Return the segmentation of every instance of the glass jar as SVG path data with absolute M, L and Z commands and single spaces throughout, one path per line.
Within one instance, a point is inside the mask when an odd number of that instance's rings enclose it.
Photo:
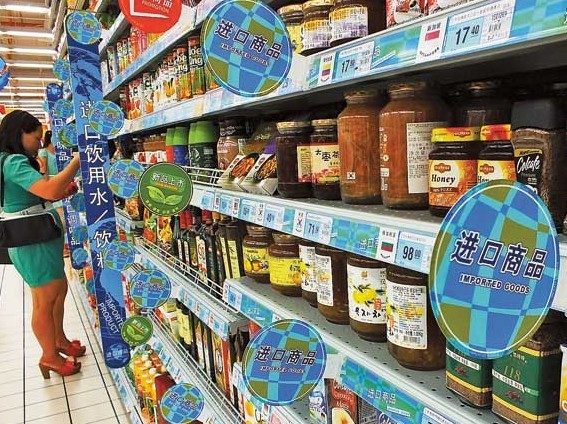
M 269 258 L 270 282 L 273 288 L 284 295 L 300 297 L 302 295 L 301 282 L 301 261 L 299 255 L 298 237 L 286 234 L 274 233 L 273 235 L 274 243 L 268 248 Z
M 347 268 L 350 326 L 363 339 L 378 342 L 386 341 L 386 264 L 382 262 L 356 255 L 350 255 L 347 260 Z
M 243 259 L 243 255 L 241 247 L 245 232 L 244 226 L 243 222 L 233 219 L 232 219 L 225 224 L 226 234 L 226 242 L 229 264 L 230 264 L 231 274 L 232 278 L 239 278 L 245 275 Z
M 303 49 L 302 42 L 302 27 L 304 15 L 303 12 L 302 4 L 292 4 L 287 6 L 282 7 L 277 11 L 286 25 L 286 28 L 289 34 L 293 49 L 295 53 L 301 54 Z
M 308 197 L 312 196 L 311 154 L 309 134 L 311 130 L 310 122 L 306 121 L 294 121 L 290 122 L 281 122 L 276 125 L 280 134 L 277 138 L 277 158 L 278 180 L 278 192 L 284 197 L 297 198 Z
M 312 121 L 313 131 L 310 137 L 311 155 L 311 164 L 313 191 L 315 197 L 319 199 L 332 200 L 340 200 L 340 166 L 339 149 L 337 135 L 337 119 L 321 119 Z
M 498 81 L 482 81 L 478 82 L 471 82 L 464 85 L 465 95 L 469 98 L 455 110 L 455 126 L 477 127 L 494 124 L 501 124 L 510 122 L 511 114 L 511 102 L 499 92 L 500 84 Z
M 241 139 L 245 139 L 246 133 L 245 127 L 239 120 L 233 119 L 229 119 L 220 122 L 220 137 L 217 144 L 217 151 L 218 165 L 219 169 L 223 170 L 227 169 L 230 164 L 239 153 L 239 145 Z
M 268 254 L 268 249 L 272 242 L 272 238 L 270 229 L 261 226 L 251 225 L 247 225 L 248 235 L 244 237 L 243 244 L 243 248 L 244 270 L 246 275 L 256 280 L 257 282 L 269 284 L 270 280 Z
M 329 14 L 335 0 L 308 0 L 303 5 L 303 12 L 304 16 L 303 23 L 302 43 L 303 47 L 302 53 L 305 55 L 310 55 L 326 49 L 330 47 L 331 33 L 331 28 L 329 18 Z
M 393 209 L 426 209 L 428 205 L 428 157 L 432 148 L 431 133 L 434 128 L 447 126 L 450 116 L 449 109 L 441 99 L 431 91 L 425 82 L 395 84 L 389 87 L 390 102 L 380 111 L 380 164 L 382 199 L 386 206 Z
M 392 265 L 388 265 L 386 273 L 387 295 L 387 336 L 389 353 L 403 366 L 411 369 L 422 370 L 435 370 L 445 368 L 445 338 L 438 326 L 432 310 L 428 300 L 428 275 Z M 399 313 L 411 311 L 414 313 Z
M 385 25 L 385 5 L 383 1 L 378 2 L 374 0 L 335 0 L 334 5 L 331 9 L 329 16 L 331 28 L 331 37 L 330 46 L 336 46 L 372 34 L 384 29 Z
M 476 127 L 452 127 L 448 128 L 437 128 L 432 130 L 432 141 L 436 147 L 429 155 L 429 210 L 432 215 L 443 217 L 447 214 L 449 210 L 459 199 L 464 194 L 471 188 L 475 186 L 477 181 L 477 161 L 480 144 L 480 129 Z
M 315 275 L 315 248 L 317 244 L 307 240 L 301 239 L 299 242 L 299 255 L 301 260 L 302 296 L 312 307 L 317 307 L 317 285 Z
M 381 204 L 380 176 L 379 133 L 379 123 L 380 106 L 377 90 L 360 90 L 346 93 L 345 97 L 347 106 L 338 117 L 338 137 L 340 157 L 340 187 L 342 200 L 346 203 L 353 204 Z
M 516 181 L 516 172 L 514 158 L 514 151 L 510 142 L 511 136 L 511 126 L 509 125 L 494 125 L 484 126 L 481 128 L 480 139 L 483 144 L 483 148 L 479 154 L 477 172 L 477 183 L 481 183 L 498 179 L 503 179 Z
M 326 246 L 320 245 L 315 248 L 315 272 L 317 287 L 317 306 L 320 313 L 329 321 L 336 324 L 349 325 L 348 289 L 346 264 L 347 254 L 343 251 Z

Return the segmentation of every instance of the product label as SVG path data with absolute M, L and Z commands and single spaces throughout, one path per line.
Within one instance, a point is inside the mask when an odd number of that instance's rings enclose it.
M 316 293 L 317 291 L 317 284 L 315 276 L 315 247 L 299 245 L 299 254 L 301 261 L 301 266 L 302 288 L 304 291 Z
M 314 144 L 311 145 L 311 158 L 312 178 L 312 182 L 322 184 L 327 184 L 339 182 L 340 178 L 340 169 L 339 148 L 338 144 L 329 145 L 327 144 Z
M 198 237 L 196 241 L 197 254 L 198 266 L 198 271 L 200 275 L 202 281 L 207 281 L 207 271 L 206 250 L 206 246 L 205 241 L 202 237 Z
M 303 27 L 303 51 L 311 49 L 326 48 L 330 47 L 331 29 L 329 20 L 323 19 L 317 19 L 315 20 L 309 20 L 308 22 L 304 22 Z
M 447 358 L 446 359 L 446 366 L 447 378 L 458 384 L 458 385 L 471 390 L 477 393 L 483 393 L 490 392 L 492 383 L 491 372 L 491 361 L 487 360 L 479 360 L 467 357 L 463 355 L 449 344 L 446 349 Z
M 332 30 L 332 36 L 331 41 L 349 38 L 356 38 L 368 36 L 368 8 L 360 5 L 351 5 L 345 7 L 336 9 L 330 13 L 330 23 Z
M 348 288 L 349 296 L 349 314 L 350 318 L 361 323 L 378 324 L 386 324 L 386 268 L 370 268 L 356 267 L 347 263 Z
M 408 123 L 406 127 L 407 151 L 407 164 L 408 192 L 411 194 L 424 193 L 428 193 L 429 184 L 428 183 L 428 160 L 429 154 L 433 148 L 431 141 L 431 134 L 433 129 L 446 126 L 447 122 L 424 122 L 422 123 Z
M 225 271 L 228 277 L 229 276 L 231 269 L 230 270 L 229 260 L 229 256 L 226 247 L 226 241 L 224 237 L 219 237 L 221 248 L 221 252 L 223 260 Z
M 228 248 L 228 256 L 232 272 L 232 278 L 241 278 L 240 270 L 238 254 L 238 249 L 235 240 L 228 240 L 227 244 Z
M 427 349 L 427 289 L 423 286 L 411 286 L 398 284 L 387 280 L 387 304 L 386 308 L 387 314 L 387 337 L 388 341 L 404 348 L 417 349 Z
M 189 149 L 190 157 L 190 165 L 194 167 L 207 168 L 215 168 L 217 159 L 215 149 L 209 145 L 205 144 L 199 145 L 191 145 Z
M 176 240 L 177 246 L 177 254 L 179 259 L 183 262 L 184 262 L 184 258 L 185 256 L 183 242 L 181 238 L 177 238 Z
M 311 154 L 311 146 L 297 146 L 297 158 L 298 182 L 312 182 Z
M 197 251 L 197 244 L 196 237 L 191 237 L 189 240 L 190 260 L 190 264 L 194 269 L 198 269 L 199 263 Z
M 244 266 L 244 271 L 251 274 L 264 275 L 268 275 L 269 273 L 268 252 L 266 248 L 260 248 L 243 246 Z
M 269 258 L 270 282 L 275 285 L 292 286 L 301 286 L 301 260 L 298 258 L 282 258 L 270 256 Z
M 539 149 L 532 149 L 518 148 L 514 150 L 516 169 L 517 181 L 529 186 L 535 193 L 540 194 L 540 186 L 542 179 L 543 159 L 544 161 L 543 151 Z
M 429 204 L 433 206 L 438 206 L 449 207 L 453 206 L 462 195 L 476 184 L 477 160 L 429 160 Z
M 293 49 L 294 52 L 299 53 L 303 50 L 302 35 L 302 31 L 303 27 L 302 24 L 287 24 L 286 27 L 289 34 Z
M 515 181 L 516 179 L 516 166 L 513 160 L 506 161 L 502 160 L 496 160 L 492 161 L 488 160 L 478 160 L 477 177 L 477 182 L 480 183 L 499 179 L 503 179 Z
M 333 297 L 333 289 L 332 266 L 332 262 L 331 257 L 315 254 L 315 272 L 317 288 L 317 299 L 318 303 L 328 306 L 334 306 Z

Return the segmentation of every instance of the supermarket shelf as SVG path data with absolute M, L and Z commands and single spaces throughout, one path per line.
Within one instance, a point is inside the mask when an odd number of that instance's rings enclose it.
M 115 208 L 115 214 L 116 222 L 117 226 L 123 230 L 127 233 L 135 232 L 137 230 L 143 229 L 143 221 L 132 220 L 130 216 L 126 212 L 119 208 Z
M 262 326 L 281 319 L 297 319 L 314 325 L 317 329 L 328 347 L 339 352 L 345 362 L 354 363 L 361 367 L 367 378 L 384 380 L 388 386 L 397 389 L 397 397 L 409 398 L 426 409 L 439 414 L 447 420 L 443 423 L 463 424 L 500 423 L 495 415 L 485 410 L 478 410 L 464 405 L 445 388 L 445 374 L 443 370 L 430 372 L 416 371 L 402 368 L 388 352 L 386 344 L 368 342 L 361 339 L 348 327 L 329 323 L 316 309 L 311 307 L 301 298 L 292 298 L 283 296 L 267 285 L 259 284 L 248 278 L 239 281 L 230 279 L 225 282 L 225 301 Z M 343 384 L 363 398 L 372 403 L 368 397 L 369 393 L 361 387 L 352 385 L 342 377 Z M 337 371 L 336 379 L 343 373 Z M 393 417 L 400 419 L 399 415 Z
M 181 345 L 173 340 L 169 334 L 167 329 L 153 313 L 148 316 L 152 319 L 154 330 L 153 336 L 154 342 L 150 342 L 174 380 L 178 383 L 186 382 L 194 385 L 200 389 L 205 399 L 205 407 L 198 419 L 202 422 L 210 422 L 206 420 L 214 419 L 216 424 L 238 424 L 242 421 L 238 412 L 220 390 L 208 377 L 198 364 Z
M 129 24 L 122 13 L 116 18 L 116 19 L 113 25 L 107 30 L 103 32 L 101 41 L 99 45 L 99 51 L 102 60 L 106 57 L 106 50 L 109 45 L 114 43 L 122 34 L 128 28 Z
M 141 261 L 147 268 L 156 268 L 167 274 L 173 286 L 172 295 L 181 301 L 202 321 L 213 331 L 226 341 L 230 334 L 235 334 L 237 329 L 247 325 L 247 319 L 240 315 L 235 313 L 221 300 L 222 294 L 211 281 L 209 288 L 214 294 L 209 294 L 201 285 L 198 274 L 193 270 L 185 266 L 176 258 L 152 244 L 147 242 L 142 238 L 138 238 L 136 248 L 142 256 Z

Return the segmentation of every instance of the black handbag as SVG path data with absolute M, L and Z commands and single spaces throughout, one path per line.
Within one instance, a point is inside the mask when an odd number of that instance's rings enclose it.
M 53 215 L 47 211 L 43 213 L 28 215 L 22 215 L 11 217 L 0 217 L 0 248 L 8 248 L 19 247 L 46 242 L 62 237 L 62 232 Z M 7 155 L 3 155 L 0 159 L 0 207 L 4 208 L 4 177 L 3 166 Z

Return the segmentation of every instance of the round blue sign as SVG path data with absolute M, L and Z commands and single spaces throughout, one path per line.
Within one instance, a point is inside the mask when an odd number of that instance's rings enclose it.
M 138 187 L 141 177 L 145 170 L 144 166 L 138 162 L 129 159 L 125 159 L 116 162 L 109 168 L 107 181 L 109 187 L 116 196 L 126 199 L 138 196 Z
M 59 141 L 63 146 L 67 148 L 71 148 L 77 145 L 77 131 L 75 123 L 69 123 L 64 126 L 60 129 L 59 136 Z
M 145 270 L 138 273 L 132 278 L 130 288 L 130 294 L 132 299 L 135 304 L 143 308 L 156 308 L 164 304 L 171 297 L 171 283 L 167 275 L 159 270 L 155 269 L 153 270 Z
M 195 386 L 186 383 L 182 383 L 174 386 L 167 390 L 160 402 L 160 409 L 163 416 L 170 424 L 185 424 L 197 419 L 200 415 L 204 408 L 204 397 L 200 390 Z
M 218 83 L 229 91 L 242 96 L 252 97 L 266 95 L 279 87 L 287 76 L 291 67 L 293 51 L 289 35 L 282 19 L 275 11 L 259 0 L 227 0 L 220 3 L 211 11 L 203 25 L 201 36 L 202 52 L 205 63 Z
M 101 37 L 101 27 L 100 23 L 93 13 L 82 11 L 75 11 L 68 15 L 66 21 L 66 25 L 67 31 L 76 42 L 83 44 L 92 44 L 98 41 Z
M 281 320 L 263 328 L 249 344 L 244 353 L 243 362 L 243 375 L 245 384 L 251 393 L 262 402 L 271 405 L 287 405 L 307 396 L 322 378 L 325 369 L 326 359 L 326 348 L 320 335 L 310 324 L 297 320 Z
M 82 193 L 78 193 L 71 197 L 70 202 L 72 207 L 76 212 L 83 213 L 86 211 L 84 196 Z
M 136 250 L 130 243 L 116 240 L 106 246 L 102 254 L 103 256 L 103 263 L 105 267 L 119 271 L 127 270 L 126 269 L 135 263 L 135 258 Z
M 530 188 L 520 183 L 503 180 L 498 180 L 478 185 L 472 189 L 453 206 L 444 220 L 436 240 L 430 268 L 429 284 L 431 305 L 436 318 L 448 341 L 465 354 L 483 359 L 495 359 L 511 353 L 525 343 L 539 327 L 552 304 L 559 275 L 559 245 L 554 223 L 545 204 Z
M 74 249 L 72 253 L 72 258 L 74 263 L 78 265 L 83 264 L 84 264 L 88 261 L 89 255 L 86 249 L 85 249 L 81 247 L 80 248 Z
M 53 72 L 56 77 L 60 80 L 62 81 L 66 81 L 69 79 L 70 75 L 70 65 L 69 61 L 62 59 L 57 59 L 54 63 L 53 68 Z
M 4 59 L 0 56 L 0 90 L 1 90 L 8 84 L 10 76 L 10 72 L 9 72 L 7 64 Z
M 66 119 L 72 116 L 74 111 L 72 102 L 68 100 L 60 99 L 55 102 L 53 111 L 53 115 L 57 118 Z
M 121 108 L 111 101 L 102 100 L 95 103 L 91 108 L 88 117 L 89 124 L 93 130 L 99 134 L 107 136 L 114 136 L 118 134 L 124 125 L 124 114 Z
M 83 243 L 87 241 L 88 239 L 88 232 L 86 226 L 80 225 L 81 226 L 76 226 L 71 229 L 72 237 L 79 243 Z

